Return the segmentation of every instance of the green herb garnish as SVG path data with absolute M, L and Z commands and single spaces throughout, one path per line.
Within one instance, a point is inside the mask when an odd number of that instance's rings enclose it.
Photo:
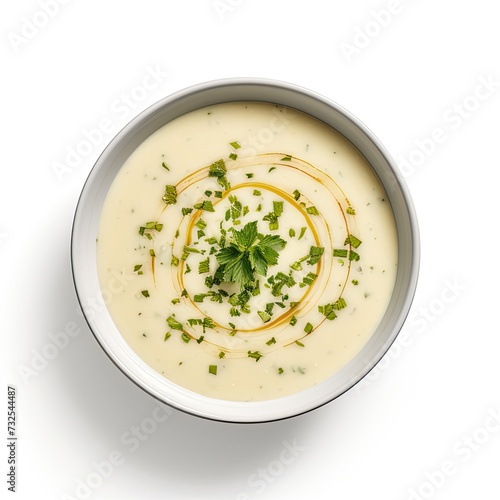
M 324 247 L 320 247 L 312 246 L 311 245 L 309 255 L 309 259 L 306 264 L 313 265 L 314 265 L 318 263 L 322 256 L 324 252 Z
M 258 234 L 257 225 L 257 221 L 247 223 L 240 231 L 233 228 L 231 232 L 232 236 L 232 240 L 229 246 L 221 249 L 216 255 L 217 260 L 223 269 L 223 277 L 225 282 L 234 282 L 238 283 L 242 286 L 253 283 L 256 278 L 256 274 L 263 276 L 267 275 L 268 267 L 278 264 L 279 251 L 285 247 L 286 242 L 278 236 L 274 235 L 267 235 L 263 236 Z
M 210 271 L 210 259 L 208 256 L 205 260 L 201 261 L 200 262 L 198 266 L 198 273 L 200 274 L 209 273 Z
M 227 169 L 224 160 L 220 159 L 209 166 L 209 170 L 208 177 L 217 177 L 217 182 L 226 190 L 230 188 L 230 185 L 226 177 Z
M 253 358 L 254 358 L 257 363 L 262 356 L 262 354 L 257 351 L 251 352 L 252 351 L 248 351 L 248 357 Z
M 169 327 L 174 330 L 183 330 L 183 325 L 176 320 L 174 316 L 169 316 L 166 321 Z
M 172 204 L 176 204 L 177 200 L 177 191 L 176 186 L 170 185 L 166 185 L 165 188 L 165 192 L 162 198 L 165 204 L 169 205 Z
M 346 249 L 333 249 L 333 255 L 334 257 L 347 258 L 348 252 L 348 250 Z
M 326 319 L 330 320 L 334 320 L 337 316 L 334 310 L 333 304 L 327 304 L 322 306 L 318 306 L 318 311 L 326 317 Z
M 203 202 L 197 203 L 193 205 L 194 208 L 198 210 L 202 210 L 210 212 L 215 212 L 215 210 L 211 201 L 209 200 L 204 200 Z
M 261 318 L 264 323 L 270 322 L 271 316 L 268 312 L 264 311 L 258 311 L 258 314 Z
M 349 236 L 345 239 L 344 244 L 345 245 L 349 244 L 353 247 L 356 248 L 360 247 L 359 246 L 362 242 L 355 236 L 351 234 L 349 234 Z

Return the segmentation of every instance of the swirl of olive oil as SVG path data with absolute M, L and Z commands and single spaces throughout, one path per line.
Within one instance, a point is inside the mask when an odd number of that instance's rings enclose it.
M 301 194 L 301 204 L 296 200 L 293 195 L 274 185 L 260 181 L 246 180 L 222 192 L 222 197 L 212 200 L 214 207 L 242 188 L 252 188 L 270 191 L 288 203 L 301 214 L 312 233 L 316 246 L 324 247 L 325 253 L 316 265 L 315 273 L 318 277 L 303 293 L 297 306 L 286 310 L 271 321 L 253 328 L 241 328 L 236 331 L 228 326 L 215 322 L 215 327 L 206 330 L 199 345 L 218 358 L 223 351 L 225 358 L 247 358 L 250 344 L 252 350 L 258 350 L 262 355 L 304 340 L 326 321 L 326 316 L 318 322 L 310 333 L 289 326 L 290 317 L 304 318 L 312 308 L 317 307 L 321 296 L 322 303 L 333 303 L 340 299 L 349 283 L 352 261 L 348 260 L 342 270 L 344 274 L 336 295 L 332 297 L 325 297 L 323 293 L 326 289 L 334 271 L 332 235 L 328 222 L 321 212 L 313 217 L 305 209 L 312 204 L 306 195 Z M 271 169 L 291 170 L 296 174 L 307 176 L 323 186 L 327 190 L 332 201 L 332 210 L 337 209 L 344 223 L 342 238 L 348 239 L 351 233 L 349 224 L 355 222 L 355 216 L 347 217 L 347 210 L 352 207 L 348 198 L 337 182 L 324 172 L 305 160 L 283 153 L 266 153 L 257 155 L 239 158 L 225 162 L 228 174 L 243 169 L 252 169 L 256 172 L 267 172 Z M 190 214 L 184 215 L 175 231 L 180 244 L 190 246 L 195 225 L 202 215 L 202 210 L 194 209 Z M 178 196 L 207 179 L 210 166 L 205 166 L 183 178 L 176 185 Z M 181 260 L 178 267 L 171 266 L 172 281 L 179 296 L 185 288 L 185 262 Z M 184 301 L 185 307 L 190 307 L 198 317 L 210 317 L 201 311 L 196 302 L 188 295 Z M 165 219 L 169 211 L 179 209 L 174 205 L 168 205 L 163 208 L 160 216 Z M 201 334 L 197 337 L 184 329 L 184 334 L 199 341 Z M 276 342 L 270 345 L 267 342 L 272 334 Z M 154 256 L 151 262 L 155 282 Z M 322 240 L 320 236 L 320 229 L 327 236 Z M 329 260 L 328 265 L 323 262 L 325 257 Z M 174 245 L 174 237 L 172 236 L 172 249 Z M 352 249 L 349 243 L 347 249 Z

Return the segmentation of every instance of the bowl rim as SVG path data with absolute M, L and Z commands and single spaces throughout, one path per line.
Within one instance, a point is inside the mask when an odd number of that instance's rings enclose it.
M 73 219 L 70 242 L 71 271 L 76 294 L 85 319 L 95 339 L 114 364 L 135 384 L 158 400 L 186 413 L 212 420 L 236 423 L 255 423 L 275 421 L 294 417 L 316 409 L 332 401 L 359 383 L 379 362 L 396 339 L 409 313 L 416 289 L 420 264 L 420 241 L 416 211 L 408 188 L 396 163 L 383 145 L 365 124 L 337 103 L 320 94 L 295 84 L 273 79 L 239 77 L 211 80 L 190 86 L 164 97 L 141 112 L 125 125 L 108 143 L 94 164 L 80 192 Z M 333 113 L 364 140 L 385 166 L 389 180 L 380 179 L 385 189 L 390 188 L 401 200 L 405 209 L 405 229 L 410 240 L 407 249 L 405 275 L 402 279 L 399 264 L 397 274 L 405 284 L 398 299 L 400 304 L 392 317 L 390 330 L 378 344 L 376 355 L 364 358 L 364 367 L 333 391 L 326 387 L 336 374 L 317 385 L 286 397 L 252 402 L 237 402 L 206 397 L 178 386 L 157 373 L 147 365 L 128 347 L 116 328 L 121 340 L 104 336 L 96 319 L 86 312 L 84 305 L 85 295 L 89 290 L 85 275 L 89 270 L 81 262 L 82 246 L 90 250 L 87 212 L 93 187 L 105 173 L 109 159 L 121 152 L 126 159 L 136 146 L 127 153 L 127 137 L 134 135 L 159 118 L 168 107 L 181 107 L 192 100 L 191 111 L 211 104 L 194 106 L 194 102 L 202 96 L 221 94 L 224 89 L 230 95 L 250 89 L 256 94 L 267 91 L 273 94 L 288 93 L 289 98 L 295 97 L 317 105 L 327 113 Z M 217 99 L 212 104 L 236 101 L 267 101 L 261 98 L 257 99 L 249 97 Z M 318 119 L 322 119 L 306 109 L 278 102 L 273 99 L 268 102 L 296 109 Z M 327 123 L 350 141 L 363 155 L 379 177 L 380 173 L 356 144 L 336 127 Z M 155 130 L 147 133 L 143 139 L 136 139 L 138 145 Z M 160 119 L 161 126 L 173 120 L 176 116 L 164 121 Z M 114 180 L 117 171 L 109 177 Z M 398 247 L 401 242 L 398 229 Z M 361 351 L 355 358 L 364 356 Z

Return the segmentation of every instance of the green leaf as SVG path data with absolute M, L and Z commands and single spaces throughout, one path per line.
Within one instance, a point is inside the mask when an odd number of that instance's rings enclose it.
M 262 276 L 267 276 L 268 266 L 267 261 L 260 246 L 254 246 L 249 249 L 249 260 L 252 267 L 256 273 Z
M 211 201 L 209 200 L 204 200 L 203 202 L 197 203 L 193 205 L 195 209 L 202 210 L 210 212 L 215 212 L 215 210 Z
M 333 249 L 333 257 L 337 257 L 346 258 L 348 253 L 347 249 Z
M 169 205 L 171 204 L 175 204 L 177 201 L 177 191 L 176 186 L 172 185 L 166 185 L 165 188 L 165 192 L 163 197 L 162 198 L 165 204 Z
M 268 312 L 264 311 L 258 311 L 258 314 L 261 318 L 264 323 L 270 322 L 271 316 Z
M 352 249 L 349 253 L 349 260 L 352 261 L 359 261 L 360 259 L 360 255 L 356 252 L 353 250 Z
M 175 330 L 183 330 L 183 328 L 182 324 L 177 321 L 174 316 L 169 316 L 167 319 L 167 323 L 169 326 L 171 328 Z
M 324 247 L 320 247 L 312 246 L 311 245 L 309 255 L 309 259 L 306 264 L 313 265 L 314 265 L 318 263 L 322 256 L 324 252 Z
M 285 241 L 277 235 L 266 235 L 261 238 L 259 242 L 259 246 L 263 246 L 271 248 L 277 251 L 283 250 L 286 245 L 286 241 Z
M 219 264 L 222 265 L 229 264 L 233 261 L 242 257 L 242 253 L 235 246 L 231 245 L 231 246 L 223 248 L 216 254 L 216 258 Z
M 253 358 L 254 358 L 257 363 L 262 356 L 262 354 L 260 352 L 256 351 L 253 352 L 249 351 L 248 352 L 248 357 Z
M 216 255 L 217 261 L 223 268 L 223 279 L 227 282 L 236 282 L 243 286 L 251 284 L 255 284 L 255 273 L 266 277 L 268 266 L 277 264 L 279 255 L 278 251 L 283 249 L 286 244 L 286 242 L 276 235 L 269 235 L 263 236 L 258 234 L 257 221 L 253 221 L 246 224 L 241 230 L 231 229 L 232 237 L 232 241 L 229 246 L 222 248 Z
M 209 172 L 208 176 L 211 177 L 220 177 L 224 176 L 227 172 L 227 171 L 224 160 L 220 159 L 220 160 L 216 161 L 209 166 Z
M 283 212 L 284 206 L 284 202 L 282 201 L 273 201 L 273 210 L 277 217 L 281 216 Z
M 360 247 L 359 246 L 362 242 L 355 236 L 351 234 L 349 234 L 349 236 L 345 239 L 344 244 L 345 245 L 349 244 L 353 247 L 356 248 Z
M 232 234 L 235 241 L 237 245 L 247 249 L 254 243 L 258 236 L 257 221 L 253 221 L 246 224 L 241 230 L 237 230 L 233 229 Z
M 308 334 L 310 334 L 313 330 L 314 328 L 312 324 L 308 322 L 304 328 L 304 331 Z
M 204 260 L 199 262 L 198 269 L 198 273 L 200 274 L 209 273 L 210 271 L 210 258 L 208 257 Z

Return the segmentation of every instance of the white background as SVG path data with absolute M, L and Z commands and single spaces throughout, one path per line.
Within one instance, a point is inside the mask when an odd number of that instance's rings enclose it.
M 3 415 L 7 415 L 7 384 L 17 386 L 18 461 L 17 498 L 26 499 L 295 499 L 391 500 L 500 498 L 499 275 L 495 234 L 498 230 L 498 186 L 500 114 L 499 18 L 492 0 L 403 0 L 321 1 L 222 0 L 172 1 L 25 0 L 4 4 L 2 19 L 2 120 L 1 213 L 0 228 L 2 339 L 4 356 Z M 165 419 L 165 409 L 124 377 L 100 349 L 81 316 L 71 278 L 69 247 L 72 218 L 83 183 L 102 149 L 127 122 L 155 101 L 187 86 L 212 79 L 236 76 L 266 77 L 292 82 L 319 92 L 351 111 L 375 133 L 397 160 L 413 196 L 419 218 L 422 241 L 421 276 L 411 314 L 396 344 L 367 379 L 337 400 L 309 414 L 288 421 L 259 425 L 232 425 L 206 421 L 174 411 Z M 86 153 L 61 174 L 69 150 L 78 148 Z M 153 70 L 157 84 L 143 88 L 144 77 Z M 6 474 L 8 450 L 4 444 L 0 459 Z M 96 142 L 85 150 L 86 134 Z M 1 490 L 7 491 L 6 477 L 2 471 Z M 136 428 L 148 431 L 132 440 Z M 106 132 L 95 133 L 104 121 Z

